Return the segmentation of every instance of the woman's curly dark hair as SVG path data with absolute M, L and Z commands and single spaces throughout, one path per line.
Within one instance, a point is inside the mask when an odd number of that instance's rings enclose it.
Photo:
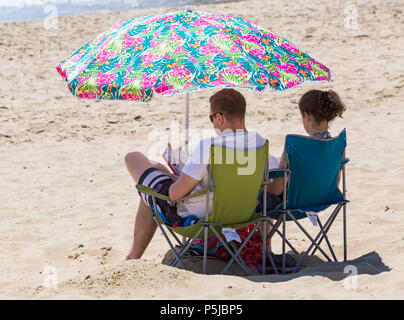
M 329 121 L 334 120 L 337 116 L 341 117 L 346 108 L 344 104 L 341 100 L 339 96 L 335 91 L 331 90 L 324 91 L 318 90 L 310 90 L 303 95 L 298 103 L 301 113 L 305 112 L 314 116 L 315 120 L 319 123 L 324 120 Z

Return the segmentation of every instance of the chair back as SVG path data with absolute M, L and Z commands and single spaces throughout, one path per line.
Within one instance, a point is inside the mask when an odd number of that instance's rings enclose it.
M 287 165 L 291 172 L 288 182 L 287 201 L 286 205 L 287 209 L 300 209 L 304 211 L 313 211 L 317 212 L 323 210 L 330 205 L 343 201 L 343 195 L 337 185 L 338 178 L 346 145 L 346 130 L 344 129 L 336 138 L 326 139 L 296 135 L 287 135 L 285 141 L 286 159 Z
M 215 145 L 211 145 L 211 157 L 209 169 L 214 188 L 214 196 L 213 211 L 208 221 L 224 225 L 236 225 L 251 221 L 257 214 L 255 210 L 257 203 L 258 194 L 265 176 L 266 165 L 268 160 L 268 141 L 261 147 L 256 149 L 246 150 L 242 150 Z

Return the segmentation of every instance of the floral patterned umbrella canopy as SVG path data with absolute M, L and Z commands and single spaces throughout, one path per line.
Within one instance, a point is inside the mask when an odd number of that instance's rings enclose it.
M 81 98 L 98 99 L 119 99 L 149 101 L 155 93 L 162 95 L 168 95 L 215 87 L 231 87 L 246 88 L 261 91 L 268 87 L 278 90 L 284 90 L 300 84 L 305 81 L 330 81 L 331 75 L 329 69 L 284 39 L 277 36 L 270 31 L 242 18 L 187 10 L 159 16 L 150 16 L 126 21 L 103 33 L 82 47 L 70 57 L 57 66 L 58 73 L 68 82 L 68 87 L 73 94 Z

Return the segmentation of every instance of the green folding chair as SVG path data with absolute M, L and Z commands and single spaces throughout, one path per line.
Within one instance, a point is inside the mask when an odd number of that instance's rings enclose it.
M 326 139 L 295 135 L 287 135 L 285 141 L 286 169 L 277 169 L 268 171 L 269 178 L 284 177 L 283 202 L 275 209 L 267 212 L 268 222 L 272 225 L 272 229 L 268 236 L 268 240 L 276 233 L 282 237 L 282 273 L 285 273 L 285 251 L 286 243 L 297 256 L 297 251 L 286 237 L 286 221 L 293 221 L 310 241 L 310 246 L 291 272 L 297 272 L 307 256 L 319 250 L 329 262 L 333 261 L 320 245 L 324 239 L 334 260 L 337 263 L 337 259 L 327 234 L 341 209 L 343 210 L 343 228 L 344 262 L 347 258 L 346 219 L 346 204 L 349 202 L 346 197 L 345 164 L 350 160 L 345 158 L 346 140 L 346 133 L 345 128 L 336 138 Z M 309 217 L 311 214 L 313 221 L 317 222 L 320 229 L 316 237 L 311 237 L 298 220 Z M 324 225 L 317 214 L 331 206 L 336 206 Z M 342 192 L 338 187 L 337 182 L 340 171 L 342 171 Z M 277 220 L 273 224 L 269 218 Z M 282 231 L 278 230 L 282 224 Z M 276 267 L 274 273 L 278 273 Z
M 252 150 L 238 150 L 219 145 L 211 145 L 210 165 L 208 165 L 209 179 L 209 187 L 198 192 L 185 197 L 176 201 L 170 201 L 168 197 L 157 193 L 145 186 L 137 185 L 137 189 L 141 192 L 151 196 L 153 201 L 153 218 L 159 227 L 175 256 L 169 265 L 175 267 L 178 263 L 182 269 L 186 269 L 181 259 L 187 252 L 196 239 L 204 239 L 203 271 L 206 275 L 207 255 L 207 241 L 209 237 L 215 236 L 232 257 L 222 271 L 223 275 L 235 261 L 246 274 L 250 274 L 240 254 L 245 245 L 264 220 L 256 210 L 258 193 L 264 187 L 268 157 L 268 140 L 265 145 L 260 148 Z M 173 228 L 163 222 L 156 210 L 156 198 L 162 199 L 172 204 L 178 203 L 201 194 L 206 194 L 206 216 L 193 225 Z M 238 229 L 251 224 L 256 224 L 242 244 L 237 247 L 232 241 L 228 242 L 224 241 L 221 236 L 223 228 L 229 228 Z M 208 215 L 209 201 L 209 195 L 212 191 L 214 194 L 212 215 Z M 169 232 L 178 244 L 179 249 L 176 249 L 168 236 Z M 176 235 L 184 236 L 187 240 L 183 243 Z

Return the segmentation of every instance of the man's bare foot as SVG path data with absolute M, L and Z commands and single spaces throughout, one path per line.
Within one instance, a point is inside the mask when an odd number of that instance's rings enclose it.
M 129 254 L 125 256 L 120 259 L 117 264 L 120 264 L 124 262 L 129 260 L 136 259 L 132 254 Z
M 125 260 L 127 261 L 128 260 L 137 259 L 139 258 L 134 255 L 135 254 L 130 253 L 129 254 L 125 256 Z

